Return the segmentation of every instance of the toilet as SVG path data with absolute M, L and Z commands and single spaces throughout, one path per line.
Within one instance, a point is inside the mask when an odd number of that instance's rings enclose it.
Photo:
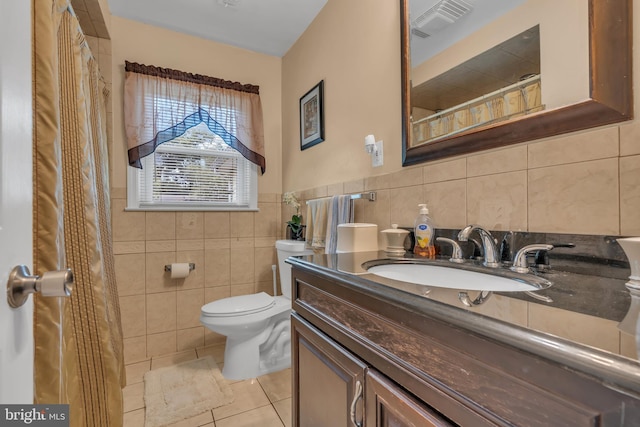
M 221 299 L 204 305 L 201 309 L 200 322 L 211 331 L 227 336 L 222 374 L 225 378 L 235 380 L 247 379 L 288 368 L 291 362 L 290 322 L 291 302 L 291 266 L 284 262 L 288 257 L 313 254 L 311 250 L 305 248 L 305 242 L 293 240 L 277 240 L 276 246 L 281 285 L 283 295 L 274 297 L 264 292 Z

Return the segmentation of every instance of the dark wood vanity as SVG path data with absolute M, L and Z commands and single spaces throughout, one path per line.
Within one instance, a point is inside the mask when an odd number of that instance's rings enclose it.
M 640 426 L 640 364 L 633 360 L 546 334 L 502 322 L 462 309 L 385 286 L 360 275 L 346 274 L 304 259 L 291 259 L 293 280 L 292 346 L 293 354 L 293 425 L 306 427 L 379 426 Z

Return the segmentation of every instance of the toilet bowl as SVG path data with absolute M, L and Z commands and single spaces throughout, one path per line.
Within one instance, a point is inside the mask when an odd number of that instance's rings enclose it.
M 273 297 L 264 292 L 221 299 L 204 305 L 201 309 L 200 321 L 207 328 L 226 337 L 223 373 L 224 378 L 236 380 L 247 379 L 284 369 L 290 366 L 291 265 L 284 263 L 288 257 L 312 254 L 311 250 L 305 249 L 305 241 L 277 240 L 276 245 L 282 291 L 283 295 Z

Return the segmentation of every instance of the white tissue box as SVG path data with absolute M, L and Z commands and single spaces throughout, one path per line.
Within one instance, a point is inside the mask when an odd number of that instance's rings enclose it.
M 344 224 L 339 224 L 337 228 L 337 245 L 336 252 L 338 253 L 357 252 L 378 251 L 377 225 L 368 223 L 346 223 Z

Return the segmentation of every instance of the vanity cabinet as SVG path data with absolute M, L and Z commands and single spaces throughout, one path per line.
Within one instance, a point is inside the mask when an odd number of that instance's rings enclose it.
M 341 426 L 352 426 L 352 418 L 357 423 L 363 418 L 360 402 L 362 398 L 366 364 L 332 341 L 294 314 L 292 318 L 292 336 L 294 383 L 294 393 L 297 397 L 294 407 L 293 414 L 295 425 L 308 427 Z
M 453 425 L 444 420 L 387 378 L 370 367 L 295 314 L 292 317 L 292 329 L 294 385 L 295 400 L 293 413 L 294 425 L 304 427 L 344 426 L 349 427 L 445 427 Z M 364 417 L 363 408 L 367 409 Z
M 293 375 L 293 425 L 302 427 L 415 426 L 631 426 L 640 425 L 640 398 L 634 390 L 625 390 L 615 385 L 615 378 L 605 379 L 590 372 L 568 367 L 553 357 L 527 350 L 537 339 L 542 344 L 541 335 L 522 329 L 522 339 L 532 341 L 518 346 L 484 335 L 476 330 L 459 327 L 459 318 L 476 315 L 480 323 L 486 321 L 479 315 L 385 287 L 358 276 L 336 273 L 295 259 L 292 263 L 293 301 L 292 327 Z M 509 326 L 504 325 L 507 336 Z

